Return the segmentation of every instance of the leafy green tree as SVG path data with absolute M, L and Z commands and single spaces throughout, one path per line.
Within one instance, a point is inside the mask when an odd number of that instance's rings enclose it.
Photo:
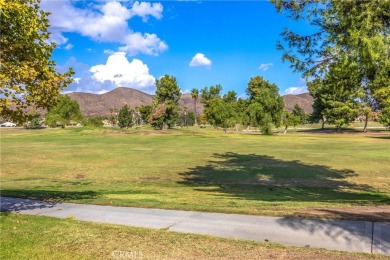
M 250 100 L 249 99 L 245 99 L 239 98 L 237 102 L 237 118 L 238 118 L 240 123 L 248 129 L 251 123 L 250 111 L 248 109 L 250 102 Z
M 256 127 L 260 127 L 260 130 L 265 134 L 272 134 L 271 128 L 272 129 L 271 125 L 273 124 L 279 128 L 284 104 L 282 97 L 278 94 L 278 87 L 274 84 L 272 84 L 260 76 L 256 76 L 251 79 L 246 90 L 247 94 L 249 97 L 249 105 L 247 110 L 249 115 L 251 124 Z
M 200 123 L 204 128 L 207 123 L 207 116 L 203 113 L 202 113 L 199 118 Z
M 45 117 L 45 121 L 48 126 L 53 127 L 61 126 L 63 128 L 72 121 L 79 122 L 84 118 L 80 110 L 78 102 L 76 100 L 72 100 L 69 96 L 65 95 L 60 95 L 57 104 L 46 113 Z
M 237 98 L 236 94 L 237 95 L 235 91 L 228 91 L 228 93 L 223 96 L 223 100 L 226 102 L 233 103 L 237 102 Z
M 360 115 L 364 120 L 364 125 L 363 132 L 367 132 L 368 122 L 371 119 L 373 119 L 373 115 L 379 111 L 379 107 L 377 101 L 373 96 L 371 92 L 371 90 L 366 88 L 362 94 L 360 100 Z M 385 116 L 386 114 L 386 109 L 385 107 L 382 112 Z M 382 124 L 386 126 L 386 123 L 382 121 Z
M 117 125 L 118 121 L 118 116 L 119 110 L 116 108 L 109 108 L 110 115 L 109 117 L 109 121 L 113 126 Z
M 142 120 L 142 116 L 140 112 L 136 109 L 133 112 L 133 120 L 135 125 L 138 126 L 142 125 L 145 122 Z
M 1 44 L 0 55 L 0 61 L 1 65 L 0 72 L 0 116 L 11 119 L 12 121 L 22 123 L 30 119 L 34 116 L 28 112 L 39 108 L 50 109 L 57 103 L 61 90 L 67 87 L 72 81 L 73 69 L 63 74 L 57 72 L 55 66 L 55 62 L 50 60 L 51 55 L 56 45 L 48 42 L 49 36 L 48 27 L 49 29 L 48 13 L 43 12 L 39 6 L 39 0 L 8 0 L 6 1 L 0 1 L 0 15 L 1 19 L 0 28 L 0 40 Z
M 207 119 L 207 121 L 215 127 L 222 127 L 226 133 L 227 128 L 234 126 L 237 121 L 237 117 L 236 108 L 237 110 L 236 102 L 237 100 L 235 91 L 230 91 L 223 97 L 221 97 L 222 88 L 220 84 L 215 86 L 211 86 L 210 89 L 206 87 L 201 91 L 202 97 L 202 101 L 205 105 L 204 109 L 204 113 Z
M 150 118 L 149 117 L 149 121 L 155 128 L 160 129 L 164 129 L 171 128 L 175 124 L 178 116 L 179 107 L 178 102 L 181 96 L 181 92 L 176 79 L 174 76 L 166 75 L 160 79 L 156 79 L 156 93 L 154 99 L 154 110 Z
M 127 104 L 126 104 L 119 110 L 118 119 L 118 126 L 121 128 L 126 128 L 126 129 L 133 126 L 133 112 Z
M 219 127 L 223 128 L 226 133 L 227 129 L 228 128 L 234 126 L 234 125 L 236 121 L 234 108 L 232 104 L 232 103 L 227 102 L 220 98 L 215 98 L 210 101 L 209 106 L 206 110 L 205 108 L 205 113 L 207 117 L 209 122 L 215 127 Z
M 104 123 L 103 125 L 103 119 L 100 117 L 93 117 L 89 118 L 85 118 L 83 124 L 85 126 L 102 127 L 103 127 Z
M 153 105 L 143 105 L 136 108 L 136 110 L 138 110 L 141 116 L 141 118 L 144 123 L 148 123 L 148 120 L 153 111 Z
M 40 115 L 39 113 L 35 113 L 32 118 L 30 122 L 27 124 L 26 128 L 29 129 L 41 129 L 42 127 L 41 122 Z
M 318 79 L 325 81 L 326 86 L 322 91 L 322 100 L 316 104 L 321 108 L 321 102 L 330 104 L 335 109 L 322 110 L 332 113 L 325 118 L 336 116 L 335 112 L 347 115 L 343 118 L 336 119 L 339 125 L 349 121 L 348 117 L 355 109 L 356 101 L 368 100 L 364 95 L 370 95 L 376 102 L 364 102 L 363 107 L 374 104 L 382 114 L 380 121 L 386 123 L 387 114 L 390 110 L 390 27 L 390 1 L 386 0 L 358 1 L 307 0 L 303 1 L 272 0 L 279 11 L 286 11 L 293 20 L 304 19 L 319 30 L 308 35 L 301 35 L 287 29 L 282 33 L 283 39 L 287 42 L 288 48 L 279 42 L 277 48 L 284 51 L 282 59 L 290 62 L 295 71 L 302 72 L 305 77 L 314 77 L 314 81 Z M 343 88 L 342 94 L 349 94 L 343 98 L 348 100 L 346 106 L 334 102 L 343 102 L 341 96 L 334 100 L 325 99 L 336 96 L 330 92 L 327 96 L 325 91 L 332 90 L 331 83 Z M 315 84 L 319 87 L 323 84 Z
M 310 94 L 313 98 L 314 102 L 313 103 L 313 111 L 309 118 L 309 122 L 312 123 L 316 123 L 321 122 L 322 124 L 321 130 L 322 128 L 323 130 L 326 122 L 325 111 L 325 104 L 322 99 L 321 96 L 323 95 L 324 91 L 319 79 L 318 79 L 308 83 L 308 89 L 310 93 Z
M 282 124 L 285 128 L 284 132 L 286 135 L 289 126 L 296 126 L 300 121 L 300 117 L 292 114 L 288 111 L 287 110 L 283 110 L 282 117 Z
M 303 109 L 297 104 L 295 104 L 295 105 L 292 112 L 293 116 L 296 116 L 300 119 L 299 120 L 297 124 L 306 124 L 307 122 L 307 116 Z
M 178 125 L 186 127 L 191 126 L 193 126 L 195 121 L 195 116 L 193 112 L 191 111 L 187 111 L 187 109 L 188 108 L 184 107 L 183 111 L 180 112 L 179 115 Z
M 211 88 L 206 87 L 201 90 L 201 102 L 207 107 L 209 103 L 209 101 L 215 98 L 220 98 L 222 88 L 220 84 L 218 84 L 214 86 L 209 87 Z
M 197 117 L 196 119 L 197 113 L 196 105 L 199 95 L 199 90 L 195 88 L 194 87 L 191 91 L 191 96 L 194 102 L 194 112 L 195 118 L 194 116 L 195 121 L 195 125 L 199 124 L 197 122 Z
M 322 78 L 318 78 L 309 83 L 309 91 L 314 91 L 315 95 L 313 96 L 317 104 L 321 104 L 321 114 L 329 124 L 333 124 L 340 130 L 342 126 L 347 126 L 357 118 L 359 113 L 360 104 L 358 99 L 360 90 L 358 80 L 359 82 L 359 73 L 356 64 L 344 60 L 339 62 L 331 64 L 329 67 L 329 72 Z
M 390 128 L 390 108 L 385 107 L 387 108 L 383 109 L 379 119 L 380 121 L 385 127 Z

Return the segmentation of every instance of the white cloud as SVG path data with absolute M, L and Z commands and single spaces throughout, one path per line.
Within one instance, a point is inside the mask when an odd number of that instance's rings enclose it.
M 239 99 L 240 97 L 242 99 L 246 99 L 248 97 L 246 93 L 242 93 L 236 97 Z
M 266 64 L 262 64 L 259 66 L 259 70 L 260 69 L 264 71 L 266 71 L 270 68 L 269 67 L 273 66 L 273 63 L 264 63 Z
M 163 6 L 159 3 L 153 3 L 153 4 L 146 2 L 140 2 L 136 1 L 133 5 L 130 12 L 131 12 L 131 16 L 135 16 L 136 15 L 142 17 L 142 18 L 145 23 L 148 19 L 148 15 L 155 17 L 156 19 L 160 19 L 162 18 Z
M 50 35 L 50 37 L 49 41 L 51 42 L 55 42 L 57 46 L 62 45 L 66 43 L 67 43 L 68 39 L 69 38 L 64 37 L 61 33 L 62 32 L 56 31 L 52 31 Z
M 161 19 L 163 8 L 159 2 L 153 4 L 141 2 L 135 2 L 130 10 L 118 2 L 106 2 L 100 5 L 94 5 L 87 9 L 78 8 L 73 5 L 71 0 L 54 1 L 46 0 L 42 0 L 41 5 L 42 9 L 52 13 L 49 17 L 51 26 L 50 31 L 52 32 L 51 39 L 59 45 L 64 44 L 69 40 L 61 33 L 71 32 L 75 32 L 92 39 L 96 41 L 109 42 L 114 42 L 123 44 L 122 50 L 127 51 L 129 55 L 135 55 L 140 53 L 156 55 L 167 49 L 167 45 L 154 34 L 134 32 L 128 25 L 128 20 L 135 15 L 140 16 L 146 21 L 149 15 Z M 141 42 L 143 47 L 137 48 L 131 47 L 134 41 L 137 43 Z
M 99 91 L 95 94 L 103 94 L 109 92 L 109 90 L 106 90 L 104 89 Z
M 197 53 L 192 59 L 190 63 L 189 64 L 190 67 L 207 66 L 211 66 L 212 62 L 211 60 L 206 57 L 205 56 L 205 55 L 201 53 Z
M 80 83 L 81 78 L 75 77 L 77 78 L 73 78 L 74 82 L 78 84 Z
M 104 54 L 110 54 L 110 55 L 114 53 L 114 51 L 109 49 L 105 49 L 107 50 L 104 50 Z
M 307 93 L 308 91 L 307 86 L 303 86 L 301 87 L 291 87 L 286 89 L 285 91 L 285 95 L 292 94 L 296 95 L 297 94 Z
M 119 47 L 119 51 L 123 51 L 127 53 L 132 56 L 136 55 L 138 53 L 142 53 L 155 56 L 164 51 L 168 49 L 168 46 L 158 38 L 156 34 L 150 34 L 148 33 L 144 34 L 138 33 L 134 33 L 126 36 L 127 37 L 123 40 L 124 46 Z
M 113 82 L 116 86 L 120 86 L 129 87 L 149 92 L 155 88 L 155 78 L 149 74 L 149 70 L 148 66 L 138 59 L 134 59 L 130 62 L 127 60 L 125 52 L 116 52 L 108 57 L 106 64 L 98 65 L 91 67 L 90 72 L 94 73 L 93 74 L 93 78 L 99 82 L 104 83 L 105 81 L 109 81 Z
M 73 48 L 74 46 L 73 45 L 69 43 L 70 44 L 67 44 L 64 48 L 64 49 L 69 50 Z
M 115 83 L 110 81 L 100 82 L 95 79 L 90 71 L 90 66 L 77 61 L 77 59 L 71 56 L 65 63 L 61 65 L 57 65 L 57 70 L 62 73 L 68 70 L 69 67 L 73 67 L 76 72 L 76 74 L 74 78 L 74 82 L 69 85 L 66 89 L 62 91 L 62 93 L 79 92 L 97 93 L 103 90 L 111 90 L 115 88 Z

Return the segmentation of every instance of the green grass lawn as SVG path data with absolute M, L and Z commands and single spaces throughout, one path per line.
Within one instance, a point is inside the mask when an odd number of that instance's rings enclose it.
M 192 128 L 161 131 L 134 129 L 128 131 L 108 128 L 71 128 L 65 129 L 26 130 L 20 129 L 1 129 L 1 195 L 83 203 L 218 212 L 288 216 L 312 208 L 356 207 L 366 205 L 390 205 L 390 131 L 383 131 L 373 134 L 354 133 L 334 134 L 299 132 L 269 136 L 230 133 L 226 134 L 222 131 Z
M 158 230 L 103 224 L 81 222 L 69 219 L 62 220 L 48 217 L 36 216 L 27 216 L 1 213 L 0 218 L 1 241 L 0 239 L 1 250 L 0 255 L 1 259 L 130 259 L 387 259 L 387 257 L 379 255 L 331 251 L 316 249 L 280 246 L 272 243 L 260 243 L 248 241 L 218 238 L 209 236 L 177 233 L 164 230 Z

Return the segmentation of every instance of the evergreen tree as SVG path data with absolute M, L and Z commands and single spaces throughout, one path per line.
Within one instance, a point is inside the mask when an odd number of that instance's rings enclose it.
M 149 122 L 157 129 L 162 129 L 171 128 L 175 123 L 178 117 L 178 113 L 179 107 L 178 102 L 181 96 L 180 86 L 179 88 L 176 78 L 172 76 L 166 75 L 160 79 L 156 80 L 156 94 L 154 98 L 154 110 L 152 114 L 149 119 Z
M 248 84 L 246 91 L 249 97 L 249 105 L 247 110 L 249 115 L 251 124 L 256 127 L 260 127 L 260 130 L 265 134 L 272 134 L 271 128 L 272 129 L 271 125 L 273 124 L 279 128 L 284 104 L 282 97 L 278 94 L 278 87 L 274 84 L 270 83 L 260 76 L 255 76 L 257 77 L 252 78 Z
M 119 111 L 118 118 L 118 126 L 121 128 L 126 128 L 126 129 L 133 126 L 133 112 L 126 103 Z
M 356 106 L 366 107 L 373 105 L 369 110 L 379 110 L 381 114 L 380 121 L 386 125 L 386 118 L 390 117 L 390 92 L 390 1 L 386 0 L 357 1 L 309 0 L 304 1 L 272 0 L 279 11 L 286 11 L 293 20 L 305 19 L 312 25 L 318 28 L 317 32 L 306 35 L 297 34 L 287 29 L 282 33 L 283 39 L 289 44 L 287 49 L 280 41 L 277 48 L 284 51 L 283 59 L 290 62 L 295 71 L 302 72 L 305 77 L 321 81 L 321 84 L 315 83 L 312 89 L 316 86 L 322 88 L 321 91 L 310 91 L 317 94 L 322 93 L 319 97 L 314 95 L 316 107 L 315 111 L 317 116 L 323 116 L 340 126 L 348 123 L 352 115 L 356 114 Z M 328 109 L 322 109 L 322 105 L 326 105 Z M 336 86 L 343 89 L 335 91 Z M 375 102 L 366 102 L 372 98 Z M 363 100 L 363 104 L 356 103 Z
M 307 122 L 307 116 L 303 109 L 297 104 L 296 103 L 293 109 L 292 114 L 292 115 L 298 117 L 299 119 L 297 124 L 306 124 Z

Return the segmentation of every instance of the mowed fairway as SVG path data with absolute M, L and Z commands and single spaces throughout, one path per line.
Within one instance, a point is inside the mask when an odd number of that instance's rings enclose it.
M 209 129 L 179 129 L 167 131 L 158 131 L 139 129 L 124 131 L 112 129 L 71 128 L 65 129 L 26 130 L 18 129 L 1 129 L 1 195 L 83 203 L 203 211 L 287 216 L 292 215 L 302 215 L 305 210 L 313 208 L 340 208 L 390 204 L 390 134 L 387 130 L 379 134 L 317 134 L 299 133 L 269 136 L 227 133 Z

